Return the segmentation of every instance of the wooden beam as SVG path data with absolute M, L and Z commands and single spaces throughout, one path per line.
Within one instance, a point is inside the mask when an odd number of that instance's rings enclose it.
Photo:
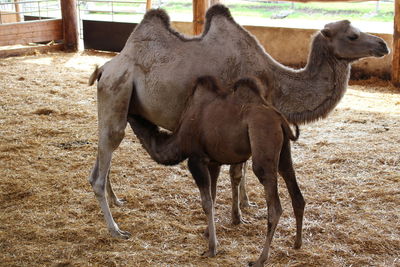
M 152 7 L 152 1 L 151 0 L 147 0 L 146 3 L 146 9 L 147 11 L 151 9 Z
M 12 23 L 0 25 L 0 46 L 12 45 L 21 44 L 26 44 L 36 42 L 40 42 L 63 40 L 62 19 L 54 19 L 52 20 L 47 20 L 26 22 L 16 23 Z
M 20 0 L 14 0 L 15 9 L 17 14 L 16 13 L 17 21 L 17 22 L 21 22 L 22 21 L 22 17 L 20 5 L 18 2 Z
M 392 56 L 392 82 L 396 87 L 400 87 L 400 0 L 395 0 L 394 7 L 395 11 L 394 18 L 394 27 Z
M 12 57 L 13 56 L 33 55 L 33 54 L 50 52 L 59 51 L 63 49 L 63 45 L 61 44 L 56 44 L 52 45 L 44 45 L 40 46 L 28 47 L 21 48 L 0 50 L 0 58 Z
M 78 28 L 77 13 L 77 9 L 76 0 L 61 0 L 61 10 L 63 22 L 64 43 L 64 47 L 66 51 L 78 51 Z
M 193 33 L 194 35 L 198 35 L 202 33 L 204 25 L 205 19 L 205 14 L 209 4 L 209 0 L 193 0 Z

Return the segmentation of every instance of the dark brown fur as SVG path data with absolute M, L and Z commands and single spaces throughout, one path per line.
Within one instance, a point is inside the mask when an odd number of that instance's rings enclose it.
M 282 114 L 270 105 L 260 93 L 260 89 L 255 79 L 243 79 L 234 84 L 233 90 L 220 89 L 215 79 L 211 77 L 203 77 L 198 79 L 181 118 L 179 126 L 175 133 L 169 134 L 160 131 L 158 127 L 140 117 L 132 116 L 127 120 L 144 147 L 155 161 L 161 164 L 170 165 L 177 164 L 187 158 L 189 169 L 192 174 L 201 193 L 202 205 L 208 219 L 209 250 L 205 254 L 213 257 L 216 253 L 216 240 L 213 211 L 216 194 L 216 184 L 219 172 L 219 166 L 223 164 L 236 164 L 246 161 L 252 154 L 253 162 L 253 171 L 263 185 L 266 193 L 268 208 L 268 223 L 267 240 L 263 252 L 255 265 L 262 266 L 267 259 L 269 247 L 280 216 L 282 212 L 277 191 L 277 170 L 281 173 L 288 187 L 296 217 L 297 231 L 295 245 L 296 249 L 301 246 L 301 233 L 304 208 L 304 200 L 297 184 L 290 152 L 290 140 L 296 140 L 300 134 L 296 125 L 296 135 L 292 133 L 288 123 Z M 233 181 L 236 187 L 233 194 L 238 194 L 238 181 Z

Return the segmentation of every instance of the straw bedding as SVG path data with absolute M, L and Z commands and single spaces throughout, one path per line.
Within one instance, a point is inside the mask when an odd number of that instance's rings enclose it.
M 97 141 L 96 88 L 86 86 L 94 64 L 101 64 L 111 57 L 103 54 L 76 54 L 56 53 L 52 54 L 4 59 L 0 63 L 0 266 L 245 266 L 247 262 L 257 258 L 263 246 L 266 228 L 266 208 L 261 186 L 248 166 L 248 189 L 250 198 L 258 206 L 244 210 L 243 216 L 250 223 L 234 227 L 230 223 L 231 192 L 227 168 L 223 168 L 218 185 L 216 221 L 219 254 L 214 258 L 204 258 L 199 255 L 206 250 L 207 242 L 201 237 L 206 224 L 200 203 L 198 191 L 184 164 L 168 168 L 153 163 L 130 131 L 114 155 L 111 175 L 116 193 L 128 201 L 124 208 L 113 207 L 112 212 L 121 229 L 133 233 L 130 240 L 118 240 L 110 237 L 102 215 L 87 178 L 95 158 Z M 292 249 L 295 232 L 295 223 L 287 191 L 280 178 L 280 194 L 284 211 L 273 241 L 269 266 L 400 266 L 400 94 L 386 82 L 370 80 L 363 83 L 351 85 L 343 100 L 327 119 L 302 127 L 301 139 L 293 145 L 293 156 L 299 182 L 306 200 L 303 247 L 299 250 Z

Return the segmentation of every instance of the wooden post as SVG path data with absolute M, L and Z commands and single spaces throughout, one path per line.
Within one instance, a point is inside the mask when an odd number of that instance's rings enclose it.
M 17 14 L 16 13 L 17 22 L 19 22 L 23 21 L 22 19 L 22 15 L 20 5 L 18 2 L 20 0 L 14 0 L 15 9 Z
M 209 0 L 210 4 L 209 5 L 210 7 L 216 4 L 223 4 L 223 0 Z
M 78 49 L 78 30 L 77 11 L 76 0 L 61 0 L 61 8 L 63 24 L 64 45 L 64 49 L 67 51 L 76 52 Z
M 147 11 L 151 9 L 152 7 L 152 1 L 151 0 L 147 0 L 146 3 L 146 9 Z
M 394 18 L 394 28 L 392 52 L 392 82 L 396 87 L 400 87 L 400 0 L 395 0 L 394 7 L 395 11 Z
M 196 35 L 200 35 L 203 30 L 203 28 L 205 20 L 205 13 L 208 7 L 209 1 L 210 0 L 193 0 L 193 34 Z

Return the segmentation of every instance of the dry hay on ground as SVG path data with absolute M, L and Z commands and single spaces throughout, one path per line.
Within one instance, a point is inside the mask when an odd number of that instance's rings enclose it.
M 248 168 L 248 189 L 250 197 L 259 207 L 244 210 L 244 217 L 251 223 L 238 226 L 230 225 L 230 184 L 226 168 L 220 177 L 216 210 L 219 253 L 214 259 L 203 258 L 199 255 L 206 249 L 207 243 L 201 236 L 205 226 L 205 217 L 201 208 L 198 191 L 184 165 L 168 168 L 153 163 L 128 129 L 127 136 L 115 154 L 111 173 L 117 194 L 128 201 L 124 207 L 111 209 L 121 229 L 132 232 L 132 239 L 120 240 L 111 238 L 87 178 L 95 158 L 97 139 L 96 102 L 96 88 L 86 86 L 94 64 L 109 60 L 105 55 L 56 53 L 45 55 L 11 58 L 0 61 L 0 128 L 0 265 L 5 266 L 245 266 L 247 262 L 258 257 L 264 242 L 266 226 L 266 211 L 261 186 Z M 341 103 L 327 119 L 302 127 L 301 139 L 293 145 L 293 155 L 299 182 L 307 203 L 305 216 L 303 248 L 299 250 L 292 249 L 295 224 L 287 192 L 280 180 L 280 193 L 284 211 L 273 242 L 269 266 L 400 266 L 400 158 L 399 154 L 400 132 L 400 95 L 386 83 L 374 84 L 370 81 L 360 85 L 352 85 Z

